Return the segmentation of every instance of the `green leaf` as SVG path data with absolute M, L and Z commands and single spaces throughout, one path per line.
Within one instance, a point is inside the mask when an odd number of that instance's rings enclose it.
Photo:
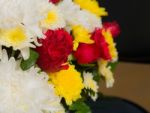
M 110 66 L 112 71 L 114 71 L 116 67 L 118 64 L 118 62 L 113 62 L 115 63 L 109 63 L 108 66 Z
M 82 100 L 79 100 L 75 102 L 68 108 L 71 110 L 76 112 L 74 113 L 91 113 L 90 107 L 83 102 Z
M 95 64 L 80 64 L 81 66 L 86 67 L 95 67 L 97 65 Z
M 24 69 L 24 71 L 29 69 L 30 68 L 34 65 L 35 65 L 36 62 L 39 56 L 38 53 L 31 49 L 30 50 L 30 57 L 26 60 L 22 60 L 20 65 L 22 69 L 23 71 Z
M 86 89 L 84 90 L 88 98 L 90 93 L 91 96 L 95 96 L 96 95 L 96 91 L 95 93 L 92 89 Z
M 73 62 L 73 63 L 75 66 L 76 70 L 77 70 L 82 73 L 85 71 L 86 72 L 92 72 L 94 70 L 96 70 L 94 69 L 98 66 L 97 65 L 96 63 L 90 64 L 83 64 L 85 65 L 81 64 L 76 63 L 78 62 Z
M 98 73 L 98 69 L 94 69 L 96 70 L 93 70 L 92 74 L 94 75 L 93 79 L 98 82 L 100 81 L 101 77 L 102 76 Z

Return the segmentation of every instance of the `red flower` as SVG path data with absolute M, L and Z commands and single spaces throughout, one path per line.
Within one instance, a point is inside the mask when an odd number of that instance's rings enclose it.
M 110 60 L 111 58 L 110 52 L 109 51 L 108 44 L 105 39 L 105 38 L 102 33 L 102 29 L 96 29 L 94 33 L 92 35 L 91 39 L 93 39 L 94 40 L 97 47 L 97 50 L 100 51 L 101 55 L 100 54 L 100 58 L 102 58 L 106 60 Z
M 55 4 L 59 2 L 61 0 L 49 0 L 49 2 L 51 2 Z
M 113 37 L 117 37 L 120 33 L 120 27 L 118 23 L 116 22 L 105 22 L 107 23 L 103 23 L 103 25 L 104 29 L 109 30 L 111 33 Z
M 86 64 L 91 63 L 97 61 L 97 60 L 100 56 L 100 52 L 95 44 L 88 44 L 80 43 L 78 48 L 77 51 L 74 52 L 74 55 L 79 64 Z
M 43 45 L 41 46 L 36 48 L 36 50 L 39 54 L 40 55 L 38 60 L 37 63 L 41 69 L 47 72 L 53 72 L 58 71 L 62 69 L 67 68 L 67 67 L 68 66 L 63 64 L 67 62 L 68 55 L 72 52 L 73 46 L 72 38 L 67 32 L 62 29 L 61 29 L 54 31 L 52 30 L 48 30 L 45 34 L 46 38 L 44 39 L 40 39 L 39 42 Z
M 91 39 L 92 39 L 96 42 L 93 44 L 86 44 L 80 43 L 78 48 L 77 51 L 74 52 L 74 55 L 76 59 L 79 64 L 86 64 L 95 62 L 100 58 L 102 58 L 106 60 L 110 60 L 111 58 L 111 54 L 110 56 L 108 45 L 103 35 L 102 36 L 102 31 L 101 29 L 97 29 L 92 35 Z

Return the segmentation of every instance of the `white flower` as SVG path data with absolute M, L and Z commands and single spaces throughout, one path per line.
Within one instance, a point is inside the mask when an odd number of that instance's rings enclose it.
M 106 87 L 108 88 L 113 87 L 114 82 L 115 82 L 112 71 L 111 72 L 111 67 L 108 66 L 108 61 L 103 60 L 99 60 L 98 63 L 99 69 L 99 73 L 103 75 L 101 76 L 104 76 L 106 81 Z
M 77 14 L 77 18 L 80 20 L 78 20 L 80 24 L 86 28 L 91 32 L 92 32 L 97 28 L 102 28 L 102 22 L 101 18 L 99 18 L 93 14 L 85 10 L 83 10 L 78 13 Z
M 61 12 L 58 7 L 57 7 L 51 3 L 49 3 L 50 7 L 49 7 L 47 12 L 45 13 L 46 15 L 45 14 L 46 19 L 45 17 L 41 22 L 42 23 L 40 23 L 42 28 L 50 29 L 54 30 L 60 28 L 64 28 L 66 25 L 64 18 Z
M 20 50 L 24 59 L 27 59 L 29 56 L 29 47 L 35 48 L 34 47 L 36 46 L 33 44 L 29 42 L 35 42 L 36 44 L 37 40 L 36 42 L 36 38 L 33 38 L 29 36 L 31 35 L 27 34 L 26 28 L 25 30 L 24 26 L 21 25 L 13 28 L 0 30 L 0 46 L 5 45 L 3 46 L 9 47 L 13 47 L 14 50 Z M 1 51 L 0 49 L 0 54 L 2 54 Z
M 26 71 L 22 71 L 19 65 L 19 63 L 17 60 L 16 62 L 14 58 L 10 58 L 8 61 L 8 57 L 7 54 L 5 50 L 3 50 L 3 54 L 2 59 L 0 62 L 0 113 L 47 113 L 45 112 L 52 113 L 56 113 L 60 111 L 62 111 L 63 113 L 64 110 L 60 103 L 60 99 L 59 97 L 55 95 L 53 85 L 49 85 L 48 82 L 48 76 L 44 73 L 43 72 L 39 73 L 39 69 L 37 68 L 32 67 L 32 68 Z
M 0 0 L 0 9 L 1 7 L 0 14 L 0 46 L 4 46 L 8 47 L 12 46 L 14 50 L 21 50 L 22 56 L 23 54 L 24 59 L 27 59 L 29 56 L 29 47 L 33 47 L 32 48 L 35 46 L 31 43 L 34 42 L 36 46 L 40 45 L 37 43 L 37 37 L 43 37 L 43 32 L 48 29 L 56 29 L 65 27 L 65 22 L 63 18 L 63 16 L 58 8 L 53 4 L 48 1 L 50 0 L 23 0 L 25 1 L 19 0 Z M 19 35 L 18 35 L 20 32 L 21 30 L 21 34 Z M 17 45 L 16 42 L 16 41 L 18 41 Z M 20 40 L 20 38 L 22 39 L 24 40 Z
M 73 27 L 71 26 L 81 25 L 86 28 L 91 32 L 93 32 L 97 26 L 98 27 L 100 28 L 102 27 L 102 23 L 101 19 L 96 16 L 93 14 L 85 10 L 81 10 L 79 5 L 78 5 L 73 2 L 71 1 L 73 0 L 64 0 L 58 4 L 58 6 L 61 10 L 63 14 L 66 21 L 67 25 Z
M 84 83 L 83 81 L 84 85 L 84 87 L 87 89 L 89 89 L 95 92 L 95 95 L 88 94 L 90 95 L 88 96 L 92 96 L 91 97 L 95 102 L 98 97 L 97 92 L 98 94 L 98 88 L 99 88 L 97 83 L 94 79 L 93 81 L 93 77 L 92 73 L 87 72 L 83 72 Z

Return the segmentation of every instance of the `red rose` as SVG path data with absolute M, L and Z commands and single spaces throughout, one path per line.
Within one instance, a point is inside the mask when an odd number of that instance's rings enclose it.
M 74 52 L 74 55 L 77 60 L 79 64 L 86 64 L 91 63 L 97 61 L 97 60 L 100 56 L 100 52 L 95 44 L 88 44 L 80 43 L 78 48 L 77 51 Z
M 55 4 L 59 2 L 61 0 L 49 0 L 49 2 L 51 2 Z
M 77 51 L 74 52 L 74 55 L 76 59 L 79 64 L 86 64 L 95 62 L 100 58 L 102 58 L 106 60 L 110 60 L 111 58 L 109 51 L 108 45 L 106 41 L 105 40 L 104 36 L 102 35 L 102 31 L 101 29 L 97 29 L 92 35 L 91 39 L 92 39 L 96 42 L 93 44 L 86 44 L 80 43 L 78 48 Z
M 106 60 L 111 60 L 111 56 L 109 51 L 108 44 L 105 39 L 105 38 L 102 34 L 102 29 L 96 29 L 94 33 L 92 35 L 91 39 L 93 39 L 94 40 L 97 47 L 97 50 L 100 51 L 101 55 L 100 54 L 100 58 L 102 58 Z
M 117 37 L 120 33 L 120 27 L 118 23 L 116 22 L 107 22 L 103 23 L 103 25 L 104 29 L 109 30 L 111 33 L 113 37 Z
M 63 64 L 66 63 L 68 58 L 68 56 L 72 51 L 73 47 L 73 43 L 72 38 L 67 32 L 62 29 L 60 29 L 55 31 L 51 30 L 48 30 L 45 34 L 46 38 L 44 39 L 40 39 L 39 42 L 43 45 L 41 46 L 36 48 L 36 50 L 39 54 L 39 58 L 37 62 L 37 63 L 41 69 L 47 72 L 53 72 L 58 71 L 67 67 L 68 66 Z

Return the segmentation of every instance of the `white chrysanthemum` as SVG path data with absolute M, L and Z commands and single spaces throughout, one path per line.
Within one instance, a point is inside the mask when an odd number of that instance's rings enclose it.
M 97 92 L 98 94 L 98 88 L 99 88 L 97 83 L 94 79 L 93 81 L 93 77 L 92 73 L 86 72 L 83 73 L 84 82 L 82 83 L 84 83 L 84 87 L 87 89 L 89 89 L 95 92 L 95 95 L 88 94 L 90 95 L 88 96 L 92 96 L 91 97 L 95 102 L 98 97 Z
M 32 47 L 33 47 L 33 44 L 30 43 L 35 42 L 37 45 L 37 37 L 43 37 L 43 31 L 46 29 L 55 29 L 65 27 L 65 22 L 61 13 L 60 14 L 60 10 L 53 4 L 48 2 L 50 1 L 48 0 L 23 0 L 25 1 L 19 0 L 0 0 L 0 9 L 1 7 L 0 14 L 0 46 L 4 45 L 5 46 L 9 47 L 11 46 L 16 50 L 21 50 L 23 56 L 26 60 L 29 56 L 29 53 L 27 48 Z
M 38 46 L 37 39 L 35 38 L 30 37 L 30 33 L 29 35 L 28 33 L 24 27 L 24 26 L 21 25 L 19 26 L 13 28 L 7 29 L 3 29 L 1 30 L 0 28 L 0 46 L 5 45 L 3 46 L 9 47 L 13 47 L 14 50 L 20 50 L 24 59 L 27 59 L 29 56 L 29 47 L 35 48 L 34 47 L 36 46 L 29 42 L 33 42 L 37 43 Z M 0 50 L 0 57 L 1 59 L 1 55 L 2 53 L 0 48 Z
M 55 95 L 53 85 L 49 85 L 48 82 L 48 76 L 44 73 L 38 73 L 39 69 L 37 68 L 32 67 L 32 68 L 26 71 L 23 71 L 21 70 L 18 62 L 16 62 L 14 58 L 11 58 L 8 60 L 7 54 L 5 50 L 3 50 L 3 54 L 2 59 L 0 62 L 0 113 L 56 113 L 60 111 L 63 113 L 64 110 L 60 103 L 60 99 L 59 97 Z
M 66 25 L 63 15 L 59 9 L 59 8 L 54 5 L 51 3 L 49 3 L 50 6 L 48 10 L 46 11 L 49 11 L 44 14 L 46 14 L 46 18 L 45 18 L 40 22 L 40 26 L 43 28 L 55 30 L 56 29 L 65 27 Z
M 60 2 L 58 6 L 61 10 L 68 25 L 68 26 L 72 26 L 81 25 L 88 29 L 91 32 L 93 32 L 97 26 L 98 27 L 101 28 L 102 27 L 102 23 L 101 19 L 96 16 L 93 14 L 85 10 L 81 10 L 79 5 L 78 5 L 73 2 L 71 1 L 73 0 L 62 0 L 64 1 Z

